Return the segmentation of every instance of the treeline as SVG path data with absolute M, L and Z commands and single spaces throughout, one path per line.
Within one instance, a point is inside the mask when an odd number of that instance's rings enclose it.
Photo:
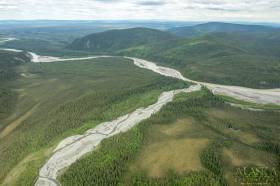
M 258 144 L 258 148 L 259 148 L 268 152 L 273 153 L 280 156 L 280 146 L 279 144 L 267 141 L 265 142 L 264 142 L 260 144 Z
M 216 180 L 214 175 L 210 172 L 204 171 L 191 172 L 182 176 L 180 176 L 174 172 L 173 171 L 169 171 L 163 178 L 149 178 L 144 174 L 134 175 L 129 183 L 125 183 L 122 185 L 129 186 L 131 185 L 136 186 L 144 186 L 142 185 L 149 186 L 201 186 L 199 185 L 208 186 L 213 186 L 213 185 L 217 186 L 221 184 Z

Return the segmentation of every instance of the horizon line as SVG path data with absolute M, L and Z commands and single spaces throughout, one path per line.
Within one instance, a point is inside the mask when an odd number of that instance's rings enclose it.
M 175 20 L 165 19 L 0 19 L 0 23 L 2 21 L 105 21 L 116 21 L 137 22 L 143 21 L 144 22 L 206 22 L 204 23 L 212 22 L 231 23 L 255 23 L 274 24 L 280 24 L 280 20 L 279 22 L 272 21 L 268 21 L 260 20 L 261 21 L 251 20 L 246 21 L 244 20 L 179 20 L 173 19 Z

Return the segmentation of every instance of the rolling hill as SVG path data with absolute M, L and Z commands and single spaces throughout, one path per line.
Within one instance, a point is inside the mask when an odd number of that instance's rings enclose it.
M 195 36 L 212 33 L 223 32 L 231 33 L 234 32 L 240 32 L 244 33 L 245 32 L 249 33 L 258 32 L 268 32 L 277 30 L 276 28 L 264 26 L 254 25 L 250 25 L 236 24 L 230 23 L 212 22 L 208 22 L 210 23 L 201 24 L 193 26 L 178 27 L 169 29 L 169 32 L 182 37 L 190 37 Z
M 122 55 L 135 56 L 151 60 L 180 70 L 185 76 L 195 80 L 223 84 L 244 86 L 258 88 L 276 88 L 280 86 L 280 81 L 279 77 L 280 69 L 280 59 L 279 52 L 280 46 L 277 40 L 277 33 L 273 33 L 274 40 L 267 35 L 258 35 L 235 33 L 215 33 L 207 35 L 173 42 L 164 42 L 138 47 L 128 49 L 120 52 Z
M 280 79 L 279 75 L 280 71 L 280 32 L 274 28 L 262 26 L 251 26 L 221 23 L 209 23 L 202 25 L 194 26 L 194 28 L 204 28 L 205 34 L 188 38 L 178 38 L 168 33 L 155 30 L 140 28 L 120 30 L 115 30 L 86 36 L 73 42 L 69 47 L 73 50 L 80 50 L 89 51 L 96 53 L 132 56 L 151 60 L 180 70 L 185 76 L 195 80 L 232 85 L 238 85 L 256 88 L 269 88 L 280 87 Z
M 131 28 L 133 29 L 128 29 L 112 30 L 100 33 L 92 34 L 76 40 L 73 43 L 67 47 L 70 49 L 90 51 L 96 53 L 113 52 L 119 50 L 146 44 L 151 43 L 158 42 L 166 40 L 177 38 L 169 33 L 168 33 L 157 30 L 145 28 Z
M 75 41 L 68 47 L 72 49 L 88 51 L 95 53 L 132 56 L 147 59 L 180 70 L 185 76 L 195 80 L 222 84 L 246 86 L 256 88 L 274 88 L 280 86 L 280 80 L 279 76 L 280 70 L 280 31 L 272 27 L 230 24 L 224 23 L 209 23 L 192 27 L 203 31 L 205 34 L 188 38 L 177 38 L 177 37 L 165 32 L 141 28 L 108 31 L 101 33 L 89 35 Z

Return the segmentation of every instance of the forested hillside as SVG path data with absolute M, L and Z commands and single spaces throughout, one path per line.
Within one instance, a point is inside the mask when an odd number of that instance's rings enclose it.
M 170 42 L 170 41 L 164 42 L 138 47 L 131 48 L 121 51 L 120 54 L 148 59 L 164 65 L 176 68 L 182 72 L 184 76 L 196 80 L 223 84 L 244 86 L 258 88 L 276 88 L 280 87 L 280 81 L 279 77 L 280 69 L 280 57 L 278 52 L 280 48 L 278 32 L 260 34 L 230 33 L 218 33 L 182 40 Z
M 168 66 L 178 69 L 187 77 L 195 80 L 223 84 L 244 86 L 256 88 L 275 88 L 280 87 L 280 79 L 279 75 L 280 71 L 280 35 L 280 31 L 272 27 L 243 25 L 220 23 L 209 23 L 203 25 L 193 26 L 193 28 L 201 28 L 201 30 L 205 30 L 205 34 L 200 35 L 188 38 L 179 38 L 160 31 L 150 30 L 148 32 L 141 29 L 134 29 L 111 31 L 87 36 L 72 43 L 69 47 L 73 49 L 88 51 L 96 53 L 131 56 L 147 59 Z M 148 35 L 152 31 L 152 40 Z
M 71 44 L 68 48 L 72 49 L 90 51 L 96 53 L 114 52 L 118 50 L 124 49 L 141 45 L 144 45 L 150 43 L 159 42 L 164 40 L 168 40 L 176 38 L 176 37 L 168 33 L 157 30 L 145 28 L 131 28 L 133 29 L 128 29 L 112 30 L 100 33 L 92 34 L 76 40 Z

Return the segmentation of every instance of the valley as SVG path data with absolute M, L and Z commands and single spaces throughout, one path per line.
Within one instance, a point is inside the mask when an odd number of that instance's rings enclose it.
M 186 28 L 176 28 L 166 31 L 159 31 L 154 29 L 140 28 L 114 30 L 91 34 L 74 40 L 69 44 L 53 45 L 52 41 L 42 44 L 39 49 L 32 50 L 36 44 L 29 40 L 4 38 L 0 52 L 1 61 L 0 124 L 0 183 L 4 185 L 125 185 L 234 185 L 239 185 L 245 182 L 255 184 L 259 182 L 269 185 L 279 184 L 279 124 L 280 96 L 278 67 L 279 63 L 277 36 L 278 30 L 262 26 L 246 26 L 212 23 Z M 241 41 L 246 36 L 252 43 L 247 45 Z M 240 67 L 241 62 L 245 69 L 244 73 Z M 23 42 L 19 47 L 9 48 Z M 251 38 L 247 33 L 255 33 Z M 264 60 L 266 65 L 260 65 Z M 266 46 L 261 48 L 260 43 Z M 245 166 L 248 170 L 242 171 Z
M 1 152 L 1 166 L 2 170 L 0 176 L 0 182 L 13 181 L 7 185 L 22 183 L 30 185 L 36 177 L 37 171 L 44 161 L 46 156 L 49 156 L 52 150 L 60 140 L 72 134 L 82 133 L 100 123 L 131 112 L 140 107 L 149 105 L 155 101 L 162 91 L 176 88 L 183 88 L 185 85 L 174 80 L 167 79 L 153 73 L 149 73 L 134 66 L 128 60 L 121 58 L 104 58 L 100 59 L 92 59 L 81 61 L 70 61 L 66 63 L 61 62 L 55 63 L 22 63 L 20 59 L 14 67 L 14 74 L 9 75 L 10 78 L 1 79 L 1 94 L 6 97 L 1 97 L 1 114 L 1 132 L 11 130 L 10 134 L 0 139 Z M 25 54 L 16 52 L 8 51 L 4 53 L 13 58 L 16 55 L 23 59 L 30 59 Z M 33 157 L 22 165 L 20 162 L 29 155 Z M 131 69 L 126 72 L 120 69 Z M 15 127 L 11 127 L 13 123 L 17 123 Z M 37 104 L 39 104 L 35 109 L 31 109 Z M 135 84 L 134 79 L 140 82 Z M 17 165 L 21 166 L 12 170 Z M 10 176 L 15 179 L 9 179 Z M 10 107 L 7 111 L 4 110 Z
M 58 184 L 52 180 L 56 180 L 58 172 L 74 163 L 78 159 L 82 157 L 85 154 L 96 149 L 96 146 L 99 145 L 102 140 L 106 138 L 109 138 L 117 134 L 126 132 L 140 122 L 148 118 L 153 114 L 157 112 L 167 103 L 172 101 L 173 97 L 177 94 L 182 92 L 189 93 L 187 92 L 199 91 L 201 87 L 199 86 L 192 86 L 187 89 L 177 90 L 168 92 L 164 92 L 159 96 L 158 101 L 154 104 L 144 109 L 142 108 L 138 109 L 132 113 L 118 118 L 110 122 L 101 123 L 94 128 L 87 131 L 84 135 L 76 136 L 72 136 L 66 139 L 59 143 L 50 159 L 47 162 L 39 171 L 39 177 L 35 185 L 56 185 Z
M 159 66 L 152 62 L 141 59 L 129 57 L 124 57 L 133 61 L 135 65 L 141 68 L 145 68 L 165 76 L 175 78 L 192 83 L 199 84 L 208 88 L 215 94 L 226 96 L 233 97 L 240 100 L 262 104 L 271 104 L 280 105 L 280 89 L 269 89 L 265 90 L 257 89 L 252 89 L 244 87 L 232 86 L 227 86 L 196 81 L 189 79 L 184 77 L 180 72 L 170 68 L 166 67 Z M 80 57 L 76 58 L 64 58 L 48 56 L 41 56 L 36 54 L 32 52 L 28 52 L 31 56 L 31 61 L 36 63 L 57 62 L 66 61 L 85 60 L 89 59 L 115 57 L 113 56 L 105 56 L 107 55 L 99 56 Z M 3 49 L 6 50 L 13 50 L 11 49 Z

